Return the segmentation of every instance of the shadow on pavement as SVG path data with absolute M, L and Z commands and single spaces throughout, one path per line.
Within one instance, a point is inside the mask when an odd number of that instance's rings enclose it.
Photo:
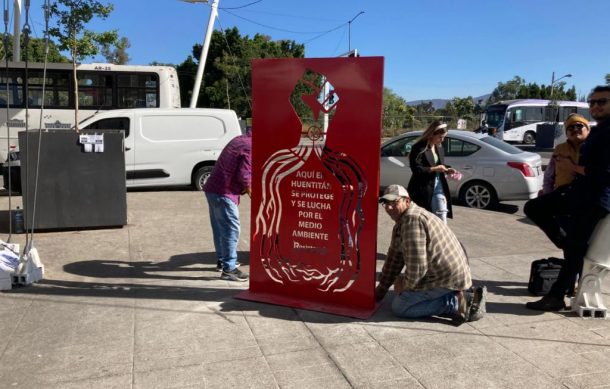
M 519 210 L 519 206 L 513 204 L 509 204 L 499 203 L 494 207 L 488 210 L 498 212 L 509 214 L 514 214 L 518 212 Z
M 3 292 L 9 294 L 53 295 L 72 296 L 83 296 L 117 298 L 161 299 L 203 301 L 221 301 L 230 298 L 242 290 L 231 288 L 215 288 L 205 287 L 205 283 L 200 283 L 201 287 L 186 286 L 154 284 L 160 280 L 172 280 L 188 282 L 197 281 L 219 281 L 219 274 L 216 270 L 216 253 L 189 253 L 170 257 L 167 261 L 161 262 L 143 261 L 137 262 L 106 260 L 95 260 L 83 261 L 66 264 L 63 269 L 66 273 L 91 278 L 112 279 L 112 281 L 123 279 L 128 282 L 99 282 L 45 279 L 39 283 L 24 287 L 19 287 Z M 238 252 L 238 260 L 246 265 L 250 256 L 247 252 Z M 147 284 L 127 281 L 130 279 L 150 279 L 153 284 Z
M 498 295 L 513 296 L 531 296 L 528 291 L 527 288 L 528 283 L 526 281 L 522 282 L 514 281 L 491 281 L 487 280 L 473 279 L 472 281 L 474 286 L 486 286 L 489 293 Z
M 488 211 L 504 213 L 509 214 L 514 214 L 518 212 L 519 210 L 519 206 L 514 204 L 512 204 L 498 203 L 497 205 L 486 210 Z M 456 201 L 452 204 L 455 206 L 460 206 L 466 208 L 470 208 L 462 202 L 458 200 L 454 200 Z
M 216 267 L 216 257 L 215 253 L 192 253 L 172 256 L 169 260 L 162 262 L 143 261 L 137 262 L 102 260 L 93 260 L 70 263 L 64 266 L 63 270 L 67 273 L 89 277 L 102 278 L 140 278 L 163 279 L 177 280 L 192 279 L 217 279 L 208 277 L 191 277 L 186 274 L 181 274 L 171 275 L 166 273 L 171 272 L 182 272 L 187 273 L 209 271 L 215 271 Z M 242 252 L 237 254 L 240 262 L 244 263 L 244 260 L 248 258 L 248 253 Z
M 44 279 L 39 283 L 29 286 L 16 288 L 2 292 L 8 294 L 62 296 L 87 297 L 124 298 L 203 301 L 220 301 L 230 298 L 240 290 L 230 289 L 195 287 L 188 287 L 144 284 L 126 283 L 108 283 L 60 280 Z M 196 280 L 217 280 L 219 277 L 201 277 Z
M 83 277 L 119 280 L 124 279 L 149 279 L 153 283 L 123 282 L 96 282 L 46 279 L 37 284 L 5 291 L 6 294 L 88 297 L 123 298 L 220 302 L 220 312 L 232 312 L 255 311 L 263 317 L 318 323 L 338 323 L 359 322 L 363 320 L 347 317 L 256 302 L 232 299 L 244 289 L 230 288 L 206 287 L 205 281 L 218 281 L 216 270 L 216 254 L 207 252 L 176 255 L 163 262 L 144 261 L 134 262 L 111 260 L 95 260 L 83 261 L 66 264 L 62 269 L 67 273 Z M 472 282 L 476 285 L 486 285 L 490 293 L 501 295 L 527 296 L 527 282 L 475 280 Z M 540 312 L 527 310 L 523 304 L 507 303 L 487 303 L 487 312 L 524 315 L 539 315 Z M 380 309 L 367 321 L 374 322 L 396 321 L 389 306 L 394 296 L 391 291 L 385 298 Z M 411 321 L 447 324 L 452 327 L 451 321 L 444 318 L 430 318 L 423 320 L 405 320 Z M 154 284 L 160 280 L 184 281 L 186 285 L 172 285 Z M 244 264 L 248 264 L 249 252 L 238 252 L 238 259 Z M 385 260 L 385 254 L 378 253 L 378 260 Z M 204 281 L 194 287 L 192 281 Z

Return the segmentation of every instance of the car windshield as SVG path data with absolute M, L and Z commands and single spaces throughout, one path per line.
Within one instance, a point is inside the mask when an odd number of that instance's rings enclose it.
M 486 123 L 487 127 L 498 128 L 502 125 L 504 119 L 507 107 L 506 105 L 495 105 L 487 108 L 485 116 Z
M 522 150 L 505 142 L 494 137 L 486 136 L 479 139 L 479 140 L 483 142 L 493 146 L 507 153 L 512 154 L 518 154 L 523 152 Z

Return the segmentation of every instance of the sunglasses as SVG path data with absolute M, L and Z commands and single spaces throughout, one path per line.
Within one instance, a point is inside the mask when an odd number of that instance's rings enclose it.
M 384 201 L 382 204 L 382 205 L 385 209 L 390 208 L 395 208 L 398 203 L 400 200 L 399 198 L 398 200 L 390 201 Z
M 606 98 L 601 98 L 599 99 L 591 99 L 587 101 L 590 107 L 594 107 L 596 104 L 600 106 L 603 106 L 607 104 L 610 99 Z
M 576 123 L 567 127 L 566 130 L 572 132 L 578 131 L 582 131 L 585 126 L 581 123 Z

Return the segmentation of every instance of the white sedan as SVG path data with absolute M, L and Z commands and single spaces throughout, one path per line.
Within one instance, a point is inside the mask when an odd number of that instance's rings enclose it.
M 505 142 L 487 135 L 464 131 L 450 130 L 443 143 L 445 154 L 445 163 L 463 174 L 461 181 L 448 180 L 452 197 L 457 198 L 471 208 L 490 208 L 500 201 L 523 200 L 535 198 L 542 185 L 543 176 L 541 158 L 538 154 L 523 151 Z M 409 164 L 409 152 L 423 131 L 414 131 L 395 137 L 383 143 L 381 149 L 380 178 L 381 189 L 392 184 L 400 184 L 407 187 L 412 174 Z

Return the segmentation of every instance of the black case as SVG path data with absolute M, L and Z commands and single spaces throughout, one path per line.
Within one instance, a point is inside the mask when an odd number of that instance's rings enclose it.
M 542 296 L 547 294 L 555 281 L 556 281 L 564 260 L 562 259 L 550 257 L 550 258 L 541 259 L 533 261 L 531 265 L 530 276 L 528 286 L 528 292 L 537 296 Z

